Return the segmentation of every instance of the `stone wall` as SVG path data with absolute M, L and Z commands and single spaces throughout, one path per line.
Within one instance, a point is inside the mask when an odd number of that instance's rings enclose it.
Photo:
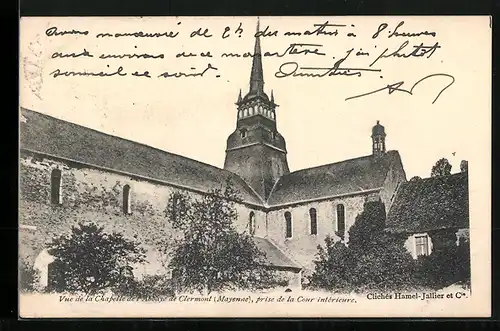
M 312 269 L 318 245 L 323 245 L 327 234 L 339 240 L 335 233 L 337 230 L 337 205 L 343 204 L 345 208 L 345 224 L 346 234 L 350 227 L 354 224 L 356 216 L 362 212 L 365 200 L 370 194 L 361 194 L 361 195 L 341 197 L 325 201 L 306 203 L 287 208 L 279 209 L 268 212 L 268 237 L 297 261 L 308 269 Z M 317 235 L 311 234 L 311 224 L 309 210 L 315 207 L 317 215 Z M 286 223 L 284 215 L 287 211 L 291 213 L 292 219 L 292 238 L 286 238 Z
M 168 272 L 165 267 L 167 260 L 156 248 L 159 239 L 173 244 L 173 240 L 181 235 L 173 229 L 166 216 L 165 211 L 170 194 L 181 189 L 158 184 L 124 175 L 106 172 L 93 168 L 70 165 L 62 161 L 24 154 L 20 160 L 20 197 L 19 216 L 21 225 L 31 230 L 20 231 L 20 256 L 32 265 L 53 237 L 69 232 L 72 225 L 76 225 L 79 221 L 92 221 L 104 227 L 106 231 L 118 231 L 130 238 L 135 238 L 147 248 L 148 263 L 135 270 L 136 275 Z M 54 168 L 62 170 L 61 204 L 51 204 L 51 173 Z M 248 216 L 251 210 L 245 205 L 237 204 L 236 208 L 240 217 L 235 225 L 238 231 L 248 230 Z M 254 210 L 257 235 L 265 233 L 266 216 L 263 211 Z M 131 214 L 124 212 L 123 203 L 123 189 L 125 185 L 130 185 Z M 184 191 L 195 199 L 200 197 L 200 193 Z
M 21 257 L 34 263 L 35 259 L 47 246 L 47 242 L 53 237 L 70 231 L 71 226 L 81 221 L 93 221 L 105 227 L 106 231 L 118 231 L 131 238 L 137 238 L 148 250 L 148 263 L 136 270 L 137 275 L 167 272 L 165 258 L 156 248 L 158 240 L 165 240 L 171 244 L 181 234 L 173 229 L 166 216 L 165 210 L 171 193 L 183 191 L 195 199 L 200 197 L 200 193 L 171 186 L 157 182 L 71 163 L 30 154 L 23 154 L 20 161 L 20 225 L 37 227 L 34 236 L 28 231 L 21 232 Z M 400 171 L 396 170 L 387 178 L 386 188 L 379 193 L 373 192 L 334 198 L 325 201 L 307 202 L 287 207 L 267 211 L 242 204 L 235 204 L 239 217 L 235 225 L 238 232 L 249 231 L 250 212 L 254 212 L 255 228 L 255 235 L 268 238 L 301 265 L 312 271 L 318 245 L 323 245 L 326 236 L 330 235 L 339 240 L 335 233 L 337 229 L 337 205 L 343 204 L 345 208 L 345 219 L 346 239 L 350 227 L 354 224 L 356 216 L 362 212 L 364 202 L 368 199 L 391 196 L 396 186 L 393 182 L 402 178 Z M 51 173 L 54 168 L 62 170 L 61 204 L 51 204 Z M 131 189 L 130 200 L 130 213 L 124 212 L 123 190 L 125 185 L 129 185 Z M 292 216 L 292 238 L 285 238 L 286 226 L 284 215 L 287 210 Z M 317 218 L 317 234 L 311 234 L 311 223 L 309 210 L 315 207 Z

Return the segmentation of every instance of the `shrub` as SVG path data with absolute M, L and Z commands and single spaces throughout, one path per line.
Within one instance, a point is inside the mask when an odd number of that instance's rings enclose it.
M 118 285 L 112 292 L 134 299 L 148 301 L 162 301 L 174 296 L 175 294 L 174 286 L 172 280 L 165 275 L 144 275 L 142 280 L 131 279 Z
M 19 260 L 19 287 L 22 292 L 30 292 L 34 291 L 34 284 L 38 277 L 37 272 L 30 263 L 23 259 Z
M 355 223 L 349 230 L 349 241 L 347 246 L 341 241 L 334 242 L 333 238 L 327 237 L 325 241 L 325 248 L 318 246 L 318 257 L 315 262 L 316 268 L 310 279 L 310 287 L 318 289 L 340 292 L 356 292 L 401 290 L 412 287 L 414 274 L 416 265 L 411 256 L 404 246 L 403 239 L 384 232 L 385 220 L 385 209 L 383 203 L 377 201 L 365 203 L 363 212 L 356 217 Z
M 132 270 L 132 264 L 143 263 L 145 259 L 145 250 L 136 242 L 125 238 L 121 233 L 108 233 L 102 228 L 93 223 L 79 223 L 78 226 L 73 226 L 69 235 L 62 235 L 54 238 L 49 245 L 48 252 L 55 258 L 54 262 L 50 265 L 49 274 L 52 274 L 51 290 L 58 292 L 63 291 L 76 291 L 93 292 L 116 286 L 121 283 L 125 283 L 133 277 Z

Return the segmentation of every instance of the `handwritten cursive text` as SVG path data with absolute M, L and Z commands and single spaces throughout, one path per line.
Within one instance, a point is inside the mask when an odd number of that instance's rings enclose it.
M 437 74 L 432 74 L 425 77 L 419 80 L 412 86 L 410 90 L 406 90 L 401 88 L 404 83 L 404 81 L 397 82 L 375 90 L 373 91 L 354 96 L 346 98 L 345 101 L 366 96 L 387 90 L 389 95 L 395 92 L 402 92 L 407 94 L 412 95 L 415 88 L 421 83 L 431 78 L 438 77 L 446 77 L 450 79 L 450 83 L 443 88 L 439 92 L 435 98 L 432 102 L 433 105 L 445 90 L 449 88 L 455 82 L 455 78 L 451 75 L 443 73 L 435 73 Z

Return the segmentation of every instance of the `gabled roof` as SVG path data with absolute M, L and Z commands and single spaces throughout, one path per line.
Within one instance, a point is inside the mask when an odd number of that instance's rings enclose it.
M 257 237 L 252 237 L 252 238 L 258 249 L 265 253 L 265 260 L 267 261 L 267 265 L 277 267 L 286 268 L 301 269 L 302 267 L 292 260 L 275 245 L 272 242 L 265 238 Z
M 397 162 L 401 162 L 399 153 L 396 151 L 390 151 L 379 157 L 370 155 L 312 168 L 296 171 L 283 176 L 278 180 L 268 200 L 268 205 L 273 206 L 307 200 L 317 199 L 363 191 L 368 190 L 381 188 L 384 184 L 388 172 L 393 164 Z
M 145 177 L 204 192 L 223 186 L 228 178 L 239 193 L 243 201 L 252 204 L 263 205 L 262 200 L 240 177 L 233 173 L 213 166 L 142 144 L 107 134 L 36 112 L 26 109 L 21 109 L 21 115 L 25 118 L 21 121 L 20 138 L 20 148 L 64 158 L 83 163 Z
M 404 232 L 413 233 L 448 228 L 467 228 L 469 224 L 468 173 L 466 172 L 447 176 L 435 177 L 406 182 L 400 187 L 390 210 L 388 214 L 386 226 L 388 231 L 395 232 Z

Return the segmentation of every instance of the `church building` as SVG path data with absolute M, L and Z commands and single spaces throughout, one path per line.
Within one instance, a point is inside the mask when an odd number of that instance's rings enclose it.
M 399 187 L 407 181 L 399 152 L 386 149 L 386 130 L 377 120 L 371 132 L 366 133 L 368 149 L 371 143 L 371 154 L 320 166 L 291 172 L 288 165 L 286 140 L 278 130 L 278 105 L 272 91 L 269 95 L 265 92 L 260 39 L 256 37 L 248 92 L 238 96 L 234 113 L 237 125 L 227 139 L 226 155 L 223 169 L 136 142 L 113 136 L 27 109 L 21 109 L 20 140 L 20 254 L 39 270 L 41 276 L 39 286 L 44 288 L 50 281 L 49 267 L 52 260 L 44 245 L 54 236 L 66 232 L 79 221 L 92 220 L 110 229 L 138 238 L 148 249 L 148 264 L 137 273 L 159 273 L 162 269 L 155 243 L 162 237 L 175 238 L 176 232 L 167 221 L 165 210 L 169 194 L 182 191 L 196 198 L 230 181 L 241 197 L 236 206 L 239 217 L 236 226 L 239 231 L 246 231 L 255 237 L 255 242 L 266 254 L 269 265 L 290 275 L 290 286 L 299 286 L 302 273 L 311 271 L 318 246 L 329 235 L 339 239 L 346 235 L 366 201 L 381 200 L 389 214 Z

